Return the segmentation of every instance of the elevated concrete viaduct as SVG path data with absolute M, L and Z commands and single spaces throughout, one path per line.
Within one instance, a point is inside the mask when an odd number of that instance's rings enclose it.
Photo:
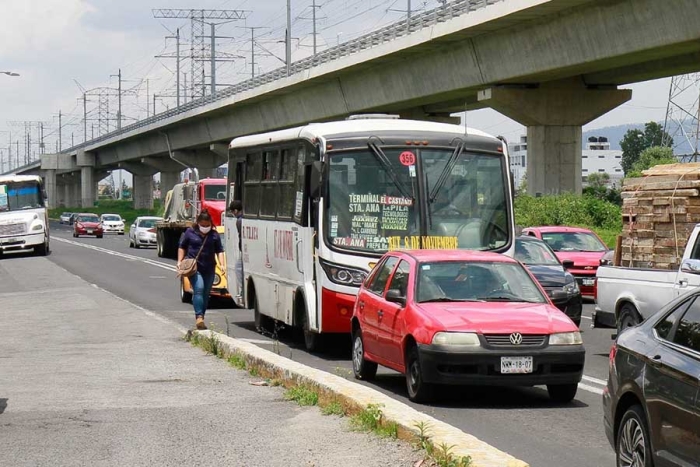
M 182 164 L 207 170 L 226 162 L 226 146 L 233 137 L 369 112 L 389 112 L 416 119 L 449 120 L 451 114 L 488 105 L 529 127 L 529 190 L 533 193 L 581 192 L 581 126 L 630 99 L 630 91 L 617 89 L 625 84 L 700 70 L 700 9 L 696 0 L 471 0 L 475 7 L 450 16 L 448 9 L 462 0 L 412 19 L 410 34 L 406 34 L 406 23 L 399 24 L 391 40 L 385 40 L 386 33 L 370 35 L 332 49 L 334 59 L 309 58 L 293 64 L 291 76 L 282 76 L 280 70 L 269 73 L 276 79 L 245 82 L 219 92 L 219 99 L 206 99 L 132 125 L 67 151 L 80 169 L 83 204 L 91 202 L 95 177 L 91 171 L 124 168 L 141 178 L 160 170 L 169 184 Z M 145 206 L 152 202 L 146 197 L 134 202 Z

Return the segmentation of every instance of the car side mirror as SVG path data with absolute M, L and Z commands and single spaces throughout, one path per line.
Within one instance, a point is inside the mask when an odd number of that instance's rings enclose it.
M 568 293 L 562 290 L 556 290 L 552 292 L 551 293 L 550 297 L 552 301 L 557 301 L 564 300 L 568 298 Z
M 565 260 L 561 262 L 563 263 L 562 264 L 565 269 L 569 269 L 573 267 L 574 266 L 574 262 L 571 260 Z
M 696 275 L 700 275 L 700 260 L 692 259 L 687 259 L 682 262 L 681 267 L 681 272 Z
M 402 295 L 398 289 L 389 289 L 386 294 L 386 301 L 399 304 L 403 307 L 407 306 L 406 305 L 406 297 Z

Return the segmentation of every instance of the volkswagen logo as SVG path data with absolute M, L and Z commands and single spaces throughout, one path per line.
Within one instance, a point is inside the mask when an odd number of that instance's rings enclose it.
M 515 332 L 511 334 L 509 338 L 510 342 L 514 345 L 520 345 L 522 342 L 522 336 L 519 332 Z

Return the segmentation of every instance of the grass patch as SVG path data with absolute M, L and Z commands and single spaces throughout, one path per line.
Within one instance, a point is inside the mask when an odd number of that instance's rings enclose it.
M 385 422 L 383 414 L 380 404 L 369 404 L 366 408 L 353 415 L 350 422 L 353 429 L 357 431 L 371 432 L 381 437 L 398 438 L 398 424 L 394 422 Z
M 429 433 L 428 425 L 423 422 L 415 424 L 418 431 L 415 446 L 417 449 L 425 451 L 425 460 L 429 462 L 431 466 L 442 467 L 471 467 L 473 462 L 470 456 L 455 456 L 452 452 L 454 446 L 450 446 L 445 443 L 442 443 L 436 446 L 432 443 Z
M 240 354 L 235 353 L 231 355 L 230 355 L 227 360 L 230 365 L 237 369 L 242 370 L 246 370 L 247 368 L 247 364 L 245 360 Z
M 318 393 L 305 386 L 301 385 L 291 387 L 286 391 L 284 396 L 285 400 L 295 401 L 301 406 L 314 406 L 318 405 L 319 398 Z
M 118 214 L 125 220 L 125 231 L 127 231 L 136 218 L 140 216 L 162 216 L 162 209 L 160 205 L 160 200 L 154 200 L 154 209 L 134 209 L 132 200 L 99 200 L 95 206 L 86 208 L 76 207 L 70 207 L 54 208 L 49 210 L 49 217 L 53 219 L 58 219 L 63 212 L 71 212 L 92 213 L 100 215 L 105 213 Z
M 340 402 L 336 401 L 332 401 L 326 405 L 321 408 L 321 413 L 326 416 L 330 415 L 345 416 L 345 410 L 343 406 Z

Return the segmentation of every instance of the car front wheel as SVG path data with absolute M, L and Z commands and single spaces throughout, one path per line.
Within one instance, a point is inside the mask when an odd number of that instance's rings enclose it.
M 431 384 L 424 382 L 417 346 L 413 345 L 408 350 L 406 354 L 405 366 L 406 370 L 406 380 L 409 399 L 414 402 L 427 402 L 432 398 L 433 392 L 433 388 Z
M 644 414 L 642 408 L 638 405 L 634 405 L 627 410 L 623 416 L 618 430 L 616 448 L 616 461 L 618 467 L 652 467 L 651 449 L 649 436 Z
M 639 314 L 635 306 L 630 303 L 625 303 L 621 308 L 619 314 L 617 322 L 617 328 L 618 334 L 626 328 L 631 327 L 638 325 L 641 321 Z
M 376 375 L 378 367 L 377 363 L 366 360 L 364 356 L 364 344 L 361 329 L 358 327 L 353 336 L 352 359 L 353 367 L 353 371 L 356 379 L 363 380 L 372 380 Z

